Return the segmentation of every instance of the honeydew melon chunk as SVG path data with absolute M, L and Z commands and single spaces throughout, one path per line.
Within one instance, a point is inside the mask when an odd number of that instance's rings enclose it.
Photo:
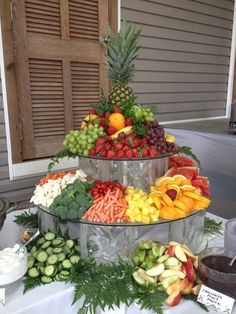
M 146 274 L 153 277 L 158 276 L 165 270 L 165 267 L 163 263 L 162 263 L 160 264 L 159 264 L 146 271 Z

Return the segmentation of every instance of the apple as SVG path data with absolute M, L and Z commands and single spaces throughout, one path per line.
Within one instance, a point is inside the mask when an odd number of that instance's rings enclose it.
M 146 271 L 140 268 L 137 270 L 138 275 L 143 279 L 148 282 L 154 284 L 156 283 L 156 279 L 158 278 L 152 277 L 146 274 Z
M 180 245 L 176 245 L 174 248 L 174 253 L 177 258 L 182 262 L 187 262 L 187 258 L 186 255 L 183 250 L 181 246 Z
M 178 270 L 182 271 L 182 264 L 180 261 L 180 264 L 176 266 L 169 266 L 168 269 L 171 270 Z
M 163 254 L 165 250 L 165 246 L 161 245 L 156 245 L 158 246 L 154 246 L 152 249 L 152 252 L 154 256 L 159 257 L 163 255 L 161 254 Z
M 177 276 L 169 276 L 171 277 L 167 277 L 161 281 L 161 283 L 163 287 L 165 290 L 172 284 L 179 279 L 178 278 Z
M 187 278 L 191 281 L 189 282 L 194 282 L 195 280 L 195 274 L 194 269 L 191 258 L 188 257 L 187 262 L 184 263 L 184 265 L 186 272 L 186 274 Z
M 174 257 L 175 255 L 175 247 L 174 246 L 170 246 L 166 249 L 165 254 L 166 254 L 170 256 L 170 257 Z
M 162 256 L 158 258 L 157 263 L 159 263 L 157 264 L 162 263 L 169 258 L 169 257 L 168 253 L 167 255 L 162 255 Z
M 176 246 L 177 245 L 181 246 L 183 245 L 175 241 L 170 241 L 169 244 L 171 246 Z
M 193 263 L 193 265 L 195 269 L 198 269 L 199 264 L 198 261 L 199 259 L 197 255 Z
M 185 274 L 181 271 L 175 270 L 164 270 L 160 276 L 159 280 L 160 278 L 160 282 L 162 278 L 163 279 L 167 277 L 173 276 L 177 276 L 178 278 L 183 279 L 185 278 Z
M 166 259 L 164 263 L 164 265 L 168 268 L 172 266 L 179 266 L 181 262 L 176 258 L 174 257 L 170 257 Z
M 191 257 L 192 260 L 195 260 L 196 258 L 196 257 L 187 246 L 188 245 L 183 244 L 182 247 L 183 250 L 188 257 Z
M 181 301 L 182 297 L 181 293 L 178 291 L 173 292 L 170 296 L 169 294 L 169 297 L 166 299 L 165 304 L 168 306 L 175 306 Z
M 188 295 L 192 293 L 193 286 L 193 282 L 189 282 L 188 286 L 184 289 L 181 290 L 182 294 L 184 295 Z
M 146 283 L 146 281 L 139 275 L 137 271 L 132 274 L 134 279 L 139 285 L 144 286 Z
M 183 280 L 178 279 L 178 280 L 168 287 L 166 291 L 167 294 L 170 295 L 175 291 L 178 291 L 182 293 L 182 291 L 184 291 L 189 287 L 190 281 L 189 282 L 188 278 L 184 278 Z M 191 286 L 190 290 L 190 292 L 192 288 Z
M 146 274 L 153 277 L 158 276 L 165 270 L 165 267 L 163 263 L 159 264 L 158 265 L 153 267 L 146 271 Z

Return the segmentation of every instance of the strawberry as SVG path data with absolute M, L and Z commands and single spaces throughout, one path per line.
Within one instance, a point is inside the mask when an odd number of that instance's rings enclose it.
M 104 145 L 105 141 L 103 138 L 98 138 L 96 141 L 96 145 Z
M 146 148 L 142 153 L 142 157 L 148 157 L 149 153 L 148 148 Z
M 139 157 L 138 156 L 138 152 L 136 148 L 135 148 L 133 149 L 132 150 L 134 159 L 135 158 Z
M 113 113 L 120 113 L 120 109 L 117 107 L 115 107 L 113 111 L 115 112 Z
M 140 146 L 140 142 L 139 139 L 135 138 L 133 141 L 133 147 L 137 148 L 138 147 Z
M 120 150 L 124 147 L 123 146 L 121 143 L 115 143 L 113 146 L 115 149 Z
M 124 140 L 126 138 L 126 134 L 123 132 L 121 132 L 118 136 L 118 140 Z
M 157 157 L 158 153 L 158 151 L 154 148 L 150 149 L 149 147 L 149 155 L 152 159 L 153 158 Z
M 126 145 L 124 146 L 123 147 L 123 151 L 126 151 L 130 149 L 130 147 Z
M 140 141 L 143 146 L 147 144 L 147 139 L 145 138 L 141 139 Z
M 97 154 L 103 149 L 103 145 L 96 145 L 95 148 L 95 153 Z
M 106 112 L 105 115 L 106 118 L 109 118 L 111 114 L 110 112 Z
M 102 151 L 101 149 L 100 156 L 101 157 L 106 158 L 107 156 L 107 152 L 104 148 Z
M 104 148 L 107 150 L 111 149 L 112 145 L 109 143 L 105 143 Z
M 108 150 L 107 153 L 107 157 L 108 159 L 112 159 L 112 158 L 116 157 L 116 153 L 112 150 Z
M 120 158 L 124 158 L 125 156 L 125 154 L 123 150 L 119 150 L 117 153 L 117 156 L 115 157 Z
M 93 146 L 89 151 L 89 156 L 95 156 L 96 154 L 95 149 Z
M 107 143 L 111 143 L 112 142 L 112 138 L 110 136 L 106 136 L 105 139 L 106 144 Z
M 126 118 L 125 121 L 125 126 L 132 126 L 133 124 L 133 122 L 131 118 Z
M 109 127 L 106 131 L 107 134 L 112 135 L 116 133 L 116 128 L 114 127 Z
M 107 122 L 106 123 L 106 118 L 102 117 L 100 119 L 99 126 L 104 127 L 106 126 Z
M 127 149 L 129 150 L 125 151 L 125 155 L 128 159 L 132 159 L 133 155 L 133 151 L 131 149 Z
M 92 108 L 88 110 L 88 113 L 91 114 L 96 114 L 96 113 L 95 109 Z
M 129 144 L 131 144 L 130 139 L 129 140 L 128 138 L 124 140 L 124 145 L 127 145 L 128 147 L 132 146 Z

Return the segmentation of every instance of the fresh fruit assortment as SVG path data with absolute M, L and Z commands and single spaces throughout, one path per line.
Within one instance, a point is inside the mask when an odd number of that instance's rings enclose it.
M 210 205 L 210 200 L 207 198 L 201 195 L 201 191 L 193 186 L 190 181 L 185 176 L 177 174 L 172 177 L 164 176 L 157 179 L 155 185 L 150 188 L 150 196 L 159 211 L 160 218 L 167 219 L 175 219 L 187 217 L 189 213 L 193 210 L 202 210 L 206 208 Z
M 201 287 L 201 283 L 197 275 L 198 259 L 185 244 L 182 244 L 172 241 L 167 245 L 163 245 L 157 242 L 149 240 L 137 244 L 134 255 L 133 260 L 138 269 L 133 273 L 133 277 L 137 284 L 142 286 L 150 284 L 157 285 L 157 287 L 168 295 L 165 304 L 169 306 L 176 306 L 181 300 L 183 295 L 193 294 L 197 295 Z
M 130 186 L 126 188 L 125 193 L 126 194 L 125 199 L 128 203 L 128 207 L 126 211 L 126 215 L 129 221 L 132 222 L 137 222 L 147 224 L 151 222 L 155 222 L 158 221 L 159 213 L 159 211 L 155 205 L 151 197 L 146 193 L 143 190 Z
M 179 174 L 183 175 L 191 181 L 191 183 L 195 188 L 200 190 L 202 195 L 210 196 L 210 192 L 209 181 L 207 177 L 199 176 L 199 168 L 196 167 L 194 161 L 186 156 L 180 155 L 169 156 L 169 169 L 165 175 L 172 176 Z
M 40 278 L 42 284 L 48 284 L 55 280 L 56 281 L 65 281 L 69 277 L 72 266 L 78 263 L 80 259 L 80 249 L 76 241 L 59 236 L 51 232 L 47 232 L 47 233 L 41 236 L 34 245 L 29 252 L 28 257 L 28 276 L 32 278 Z

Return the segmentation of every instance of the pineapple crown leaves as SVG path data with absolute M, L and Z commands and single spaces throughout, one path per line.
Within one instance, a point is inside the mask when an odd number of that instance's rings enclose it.
M 138 51 L 139 47 L 137 44 L 141 31 L 136 29 L 132 23 L 128 23 L 124 19 L 120 30 L 117 34 L 113 34 L 110 28 L 108 28 L 108 32 L 110 40 L 107 44 L 107 50 L 106 57 L 108 65 L 109 76 L 113 83 L 123 83 L 125 84 L 131 80 L 134 74 L 135 65 L 132 62 L 137 56 L 136 52 Z

